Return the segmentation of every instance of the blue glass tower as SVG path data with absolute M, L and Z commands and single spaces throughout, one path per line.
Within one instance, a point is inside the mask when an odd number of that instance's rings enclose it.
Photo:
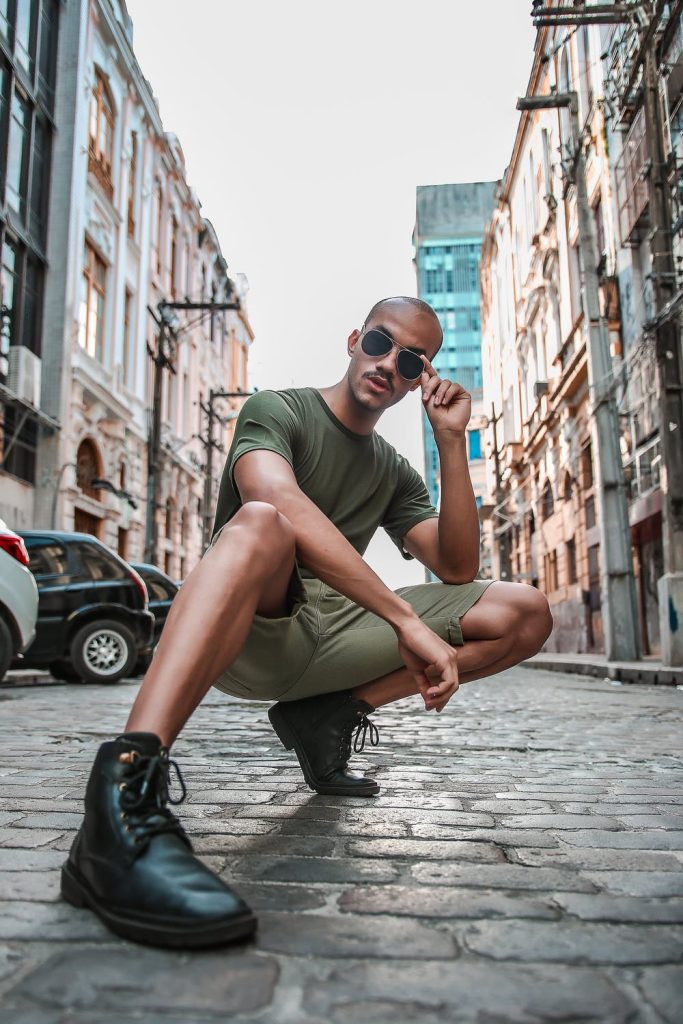
M 483 415 L 480 310 L 480 253 L 485 227 L 493 211 L 496 182 L 418 186 L 415 230 L 413 237 L 419 296 L 430 304 L 438 314 L 444 333 L 444 344 L 432 363 L 439 374 L 456 380 L 472 394 L 473 415 L 468 436 L 468 452 L 475 494 L 480 505 L 484 486 L 483 460 L 480 429 L 476 421 Z M 439 460 L 431 425 L 424 415 L 425 480 L 433 502 L 439 507 Z M 483 471 L 477 473 L 477 462 Z

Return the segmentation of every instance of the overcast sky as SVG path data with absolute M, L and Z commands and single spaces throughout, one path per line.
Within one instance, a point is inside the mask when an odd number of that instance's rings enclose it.
M 514 102 L 524 92 L 530 70 L 534 35 L 528 0 L 343 0 L 191 0 L 128 0 L 137 58 L 159 101 L 164 128 L 177 134 L 186 157 L 188 177 L 217 233 L 231 273 L 245 272 L 250 283 L 249 314 L 256 336 L 250 360 L 251 385 L 271 388 L 331 385 L 345 373 L 347 336 L 377 299 L 392 294 L 416 294 L 411 242 L 417 184 L 499 179 L 509 159 L 518 117 Z M 419 390 L 384 417 L 379 430 L 422 471 Z M 391 587 L 424 581 L 421 567 L 401 560 L 391 542 L 377 537 L 368 559 Z

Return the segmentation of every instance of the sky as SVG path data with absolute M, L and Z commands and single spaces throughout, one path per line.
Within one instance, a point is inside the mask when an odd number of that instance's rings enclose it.
M 264 388 L 327 386 L 341 379 L 347 365 L 346 339 L 379 297 L 416 293 L 412 242 L 416 185 L 500 179 L 509 160 L 519 115 L 514 106 L 529 80 L 534 36 L 528 0 L 301 0 L 128 0 L 137 59 L 159 102 L 164 128 L 178 135 L 185 157 L 188 177 L 217 233 L 231 274 L 244 273 L 249 280 L 248 313 L 256 335 L 250 357 L 250 385 Z M 423 468 L 419 389 L 384 416 L 378 428 L 421 472 Z M 390 587 L 424 582 L 423 568 L 402 558 L 380 530 L 366 558 Z

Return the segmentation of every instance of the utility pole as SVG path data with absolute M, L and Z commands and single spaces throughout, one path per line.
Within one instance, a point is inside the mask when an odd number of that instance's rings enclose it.
M 582 294 L 584 317 L 587 328 L 588 381 L 593 400 L 592 409 L 593 442 L 596 455 L 599 501 L 600 548 L 602 568 L 603 618 L 607 661 L 631 661 L 639 658 L 638 616 L 625 483 L 621 456 L 618 414 L 611 385 L 611 361 L 607 326 L 601 314 L 595 240 L 591 212 L 587 193 L 585 159 L 578 114 L 578 95 L 574 92 L 520 98 L 516 107 L 523 111 L 564 108 L 569 110 L 573 153 L 570 174 L 576 193 L 579 240 L 579 260 L 583 287 Z
M 511 573 L 509 547 L 509 522 L 502 528 L 496 529 L 494 520 L 493 529 L 494 538 L 497 542 L 500 580 L 510 580 Z M 502 486 L 499 455 L 497 440 L 497 423 L 503 414 L 496 416 L 495 405 L 492 404 L 490 421 L 492 425 L 495 484 L 495 495 L 496 509 L 500 508 L 505 498 L 505 493 Z
M 229 421 L 230 417 L 226 418 L 218 416 L 215 411 L 215 402 L 220 399 L 231 398 L 247 399 L 253 392 L 233 392 L 210 389 L 207 403 L 199 405 L 207 417 L 207 433 L 205 438 L 200 435 L 199 439 L 206 451 L 202 525 L 202 551 L 206 550 L 209 544 L 212 515 L 213 479 L 213 450 L 225 451 L 222 444 L 214 440 L 214 424 L 216 420 L 223 425 Z
M 561 24 L 580 25 L 613 22 L 633 23 L 636 15 L 641 28 L 639 46 L 620 100 L 622 106 L 626 103 L 641 74 L 641 89 L 648 162 L 646 169 L 651 231 L 649 236 L 654 317 L 643 325 L 644 334 L 654 334 L 658 381 L 659 428 L 662 463 L 661 479 L 664 574 L 658 581 L 659 622 L 663 665 L 683 666 L 683 630 L 677 626 L 683 615 L 683 375 L 681 363 L 680 336 L 676 315 L 682 297 L 678 287 L 673 251 L 671 201 L 666 172 L 664 133 L 657 78 L 657 33 L 668 5 L 665 1 L 617 3 L 606 9 L 604 5 L 578 4 L 570 8 L 544 7 L 542 0 L 534 0 L 532 15 L 536 27 Z M 672 20 L 680 18 L 683 5 L 678 0 L 669 13 Z
M 222 302 L 208 301 L 194 302 L 189 300 L 173 302 L 162 300 L 158 303 L 156 314 L 150 307 L 149 311 L 160 328 L 155 352 L 148 345 L 148 352 L 154 364 L 153 399 L 148 445 L 147 509 L 145 539 L 145 561 L 156 565 L 158 541 L 158 529 L 157 514 L 160 506 L 162 465 L 161 430 L 161 416 L 164 369 L 175 373 L 174 361 L 180 332 L 194 325 L 189 324 L 179 330 L 174 329 L 169 316 L 169 311 L 181 310 L 190 311 L 208 311 L 213 315 L 214 311 L 229 310 L 239 310 L 241 306 L 239 299 Z M 173 341 L 169 345 L 169 335 Z

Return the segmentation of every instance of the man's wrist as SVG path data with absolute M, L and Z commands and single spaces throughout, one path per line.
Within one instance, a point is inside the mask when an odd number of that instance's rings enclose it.
M 434 437 L 438 448 L 443 445 L 452 446 L 460 443 L 464 445 L 466 440 L 466 430 L 461 431 L 445 430 L 440 431 L 434 431 Z
M 398 634 L 399 633 L 412 625 L 419 617 L 412 606 L 406 601 L 399 598 L 396 607 L 391 610 L 390 614 L 386 616 L 386 620 Z

